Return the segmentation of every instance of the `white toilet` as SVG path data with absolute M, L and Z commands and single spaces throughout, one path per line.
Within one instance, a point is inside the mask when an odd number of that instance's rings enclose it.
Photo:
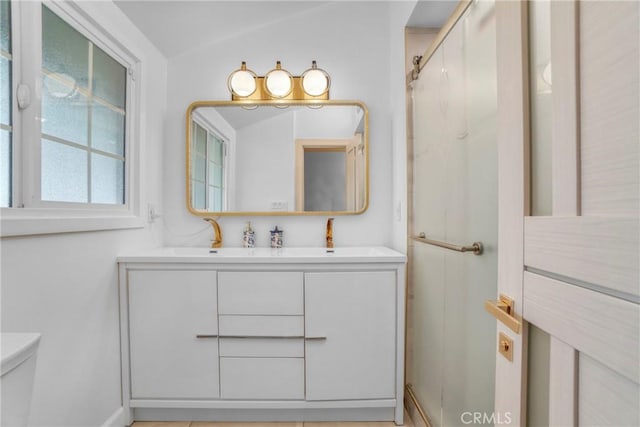
M 22 427 L 27 425 L 35 372 L 36 358 L 40 337 L 38 333 L 2 333 L 0 338 L 1 362 L 0 394 L 1 402 L 1 413 L 0 426 L 5 427 Z

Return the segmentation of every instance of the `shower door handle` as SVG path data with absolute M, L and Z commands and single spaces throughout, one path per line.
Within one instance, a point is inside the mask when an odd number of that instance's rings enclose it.
M 514 332 L 520 334 L 521 323 L 519 319 L 515 317 L 514 306 L 514 300 L 501 293 L 498 301 L 487 300 L 484 304 L 486 311 L 504 324 Z

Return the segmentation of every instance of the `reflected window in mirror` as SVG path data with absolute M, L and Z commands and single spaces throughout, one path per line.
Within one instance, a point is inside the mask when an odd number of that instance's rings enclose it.
M 224 137 L 202 118 L 194 118 L 192 125 L 192 133 L 191 162 L 193 166 L 191 174 L 191 184 L 193 208 L 202 211 L 223 211 L 227 208 L 226 163 L 226 145 Z
M 187 208 L 195 215 L 332 215 L 364 213 L 368 205 L 368 114 L 365 105 L 358 101 L 250 101 L 199 101 L 192 104 L 187 111 L 187 196 Z

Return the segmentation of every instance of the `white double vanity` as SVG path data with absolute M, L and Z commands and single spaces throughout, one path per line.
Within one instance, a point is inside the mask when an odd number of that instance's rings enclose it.
M 405 285 L 405 256 L 387 248 L 337 248 L 331 254 L 323 248 L 246 249 L 242 248 L 167 248 L 119 257 L 123 403 L 128 420 L 275 421 L 393 420 L 399 425 L 403 423 Z

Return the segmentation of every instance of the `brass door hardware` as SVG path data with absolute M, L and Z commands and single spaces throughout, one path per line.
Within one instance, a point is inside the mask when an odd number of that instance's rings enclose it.
M 507 360 L 512 361 L 513 359 L 513 340 L 506 335 L 500 331 L 498 341 L 498 352 L 504 356 Z
M 514 332 L 519 334 L 520 332 L 521 322 L 515 317 L 514 300 L 500 293 L 500 299 L 496 301 L 489 300 L 485 301 L 485 310 L 508 327 Z
M 474 242 L 470 245 L 465 246 L 452 244 L 451 243 L 434 240 L 427 238 L 424 232 L 420 232 L 417 236 L 409 236 L 412 240 L 431 245 L 463 253 L 467 252 L 471 252 L 475 255 L 481 255 L 483 252 L 483 246 L 481 242 Z

